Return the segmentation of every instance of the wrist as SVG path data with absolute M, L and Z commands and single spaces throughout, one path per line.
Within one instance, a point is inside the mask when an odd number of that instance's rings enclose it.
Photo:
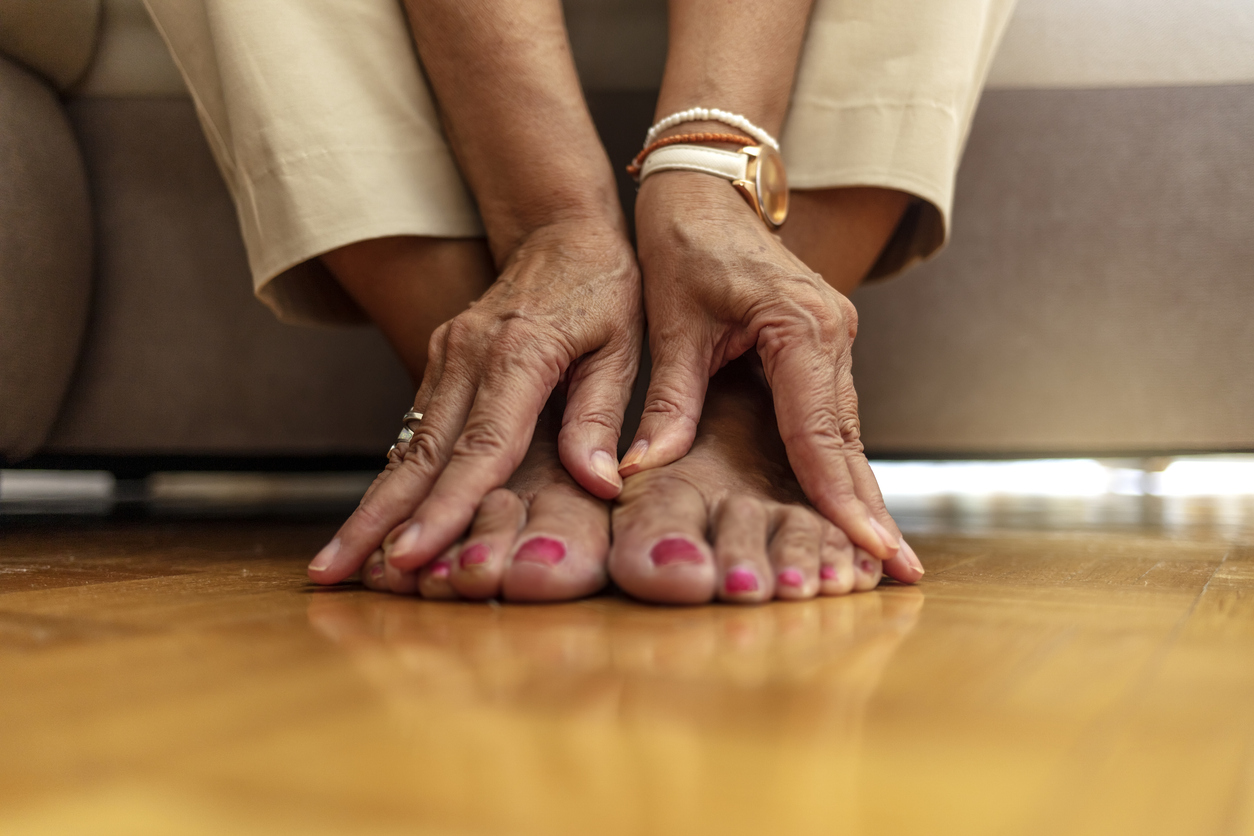
M 635 257 L 620 211 L 614 220 L 597 215 L 568 214 L 552 218 L 521 233 L 511 246 L 495 255 L 499 270 L 504 271 L 510 264 L 539 252 L 558 252 L 564 258 L 601 263 L 605 271 L 631 273 L 635 264 Z
M 568 174 L 563 176 L 536 178 L 517 182 L 510 188 L 481 200 L 480 209 L 490 248 L 499 267 L 528 240 L 552 234 L 553 229 L 582 230 L 599 238 L 611 234 L 626 240 L 626 227 L 614 183 L 585 185 L 590 179 Z

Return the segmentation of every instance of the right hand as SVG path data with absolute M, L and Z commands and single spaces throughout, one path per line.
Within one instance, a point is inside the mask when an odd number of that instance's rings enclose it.
M 567 385 L 567 404 L 559 437 L 560 460 L 581 486 L 600 499 L 613 499 L 621 490 L 616 451 L 624 413 L 637 372 L 643 328 L 640 275 L 631 246 L 620 228 L 603 222 L 575 220 L 539 227 L 506 256 L 500 277 L 478 301 L 432 334 L 427 367 L 413 407 L 425 416 L 401 455 L 382 472 L 352 515 L 310 565 L 309 576 L 318 583 L 336 583 L 350 576 L 386 539 L 388 563 L 402 572 L 418 568 L 443 552 L 465 532 L 483 496 L 503 485 L 522 461 L 542 409 L 559 383 Z

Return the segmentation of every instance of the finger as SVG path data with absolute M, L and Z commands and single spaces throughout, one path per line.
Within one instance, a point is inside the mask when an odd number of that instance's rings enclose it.
M 914 584 L 924 576 L 924 568 L 914 551 L 901 535 L 900 531 L 886 508 L 877 480 L 864 454 L 860 450 L 848 457 L 848 464 L 858 496 L 867 507 L 873 521 L 881 525 L 899 544 L 897 551 L 883 566 L 884 573 L 903 583 Z
M 683 330 L 665 333 L 651 329 L 650 338 L 652 369 L 639 428 L 631 446 L 620 463 L 619 474 L 625 477 L 640 471 L 668 464 L 679 459 L 689 451 L 694 440 L 709 381 L 711 356 L 694 335 L 693 330 Z
M 714 544 L 716 570 L 721 580 L 718 591 L 721 600 L 739 603 L 753 603 L 769 600 L 774 594 L 774 579 L 766 550 L 769 519 L 763 503 L 754 497 L 733 495 L 721 503 L 715 525 Z
M 424 418 L 407 447 L 403 460 L 373 489 L 309 566 L 309 577 L 319 584 L 334 584 L 350 576 L 399 524 L 405 521 L 428 493 L 452 453 L 457 436 L 464 425 L 474 399 L 474 388 L 466 370 L 451 375 L 447 370 L 433 394 Z
M 485 378 L 445 467 L 404 528 L 385 550 L 388 562 L 403 569 L 421 566 L 441 552 L 466 531 L 482 499 L 491 491 L 503 485 L 521 462 L 530 443 L 538 417 L 556 381 L 545 379 L 539 370 L 549 364 L 513 364 L 498 365 Z
M 559 456 L 566 469 L 580 486 L 600 499 L 614 499 L 622 489 L 616 453 L 624 414 L 631 396 L 639 363 L 639 344 L 633 340 L 623 340 L 621 345 L 607 346 L 583 359 L 576 368 L 568 386 L 566 407 L 558 440 Z
M 819 588 L 819 570 L 823 520 L 815 513 L 801 506 L 780 504 L 773 513 L 773 532 L 767 549 L 772 570 L 776 580 L 776 598 L 802 601 L 816 596 Z
M 775 325 L 761 329 L 758 349 L 772 393 L 780 435 L 785 444 L 790 464 L 805 494 L 822 515 L 842 529 L 856 545 L 885 561 L 897 550 L 896 540 L 872 517 L 858 495 L 856 485 L 847 463 L 850 444 L 861 453 L 856 396 L 849 375 L 839 376 L 839 366 L 849 366 L 848 350 L 835 355 L 824 346 L 839 338 L 820 325 L 804 319 L 799 323 Z

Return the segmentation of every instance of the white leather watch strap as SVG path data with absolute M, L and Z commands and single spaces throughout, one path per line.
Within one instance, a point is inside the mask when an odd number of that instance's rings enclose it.
M 697 145 L 677 144 L 660 148 L 650 153 L 642 166 L 639 178 L 641 182 L 651 174 L 659 171 L 674 170 L 684 170 L 711 174 L 732 181 L 745 179 L 749 157 L 738 151 L 732 151 Z

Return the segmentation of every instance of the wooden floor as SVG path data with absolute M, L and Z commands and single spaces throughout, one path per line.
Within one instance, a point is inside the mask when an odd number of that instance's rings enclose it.
M 557 607 L 424 603 L 347 588 L 319 591 L 304 582 L 303 564 L 331 530 L 326 524 L 198 523 L 9 526 L 0 530 L 0 834 L 886 834 L 1254 834 L 1254 549 L 1249 534 L 982 532 L 922 534 L 913 539 L 929 573 L 917 589 L 892 585 L 847 598 L 757 608 L 654 609 L 611 596 Z

